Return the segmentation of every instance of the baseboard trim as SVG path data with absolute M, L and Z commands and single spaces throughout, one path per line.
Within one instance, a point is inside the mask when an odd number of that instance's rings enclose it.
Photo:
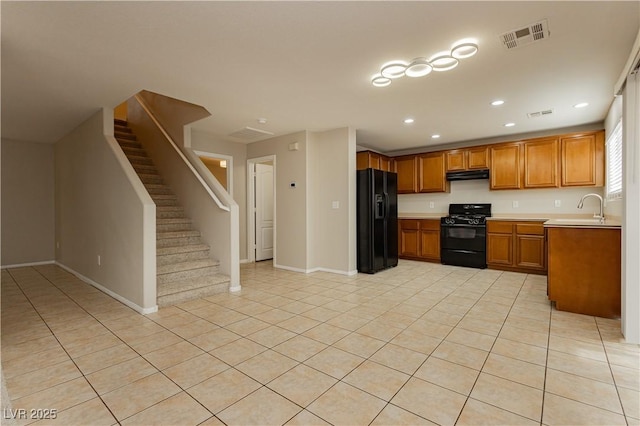
M 238 262 L 241 264 L 244 264 L 249 263 L 249 260 L 247 259 L 242 259 Z
M 102 285 L 83 275 L 69 267 L 63 264 L 56 261 L 55 264 L 65 270 L 71 273 L 83 281 L 93 286 L 141 314 L 149 314 L 154 313 L 158 311 L 158 306 L 156 305 L 150 308 L 144 308 L 131 301 L 112 291 Z
M 318 267 L 309 269 L 305 269 L 297 268 L 281 265 L 274 264 L 275 268 L 287 270 L 295 272 L 298 272 L 307 274 L 317 272 L 325 272 L 337 274 L 341 275 L 352 276 L 357 274 L 357 270 L 345 271 L 337 270 L 328 268 Z
M 8 265 L 4 265 L 0 266 L 0 269 L 18 268 L 25 267 L 39 266 L 44 265 L 54 264 L 56 263 L 53 259 L 48 261 L 31 262 L 25 263 Z

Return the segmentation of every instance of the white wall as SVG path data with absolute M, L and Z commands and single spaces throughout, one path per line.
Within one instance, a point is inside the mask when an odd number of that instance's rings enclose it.
M 355 134 L 349 127 L 323 132 L 309 133 L 308 156 L 309 178 L 307 244 L 309 256 L 309 269 L 316 269 L 348 274 L 356 273 L 355 254 L 355 238 L 349 238 L 356 228 L 356 219 L 354 203 L 355 195 Z M 338 202 L 338 208 L 333 207 L 334 202 Z
M 276 181 L 275 185 L 276 199 L 276 230 L 275 243 L 276 251 L 274 261 L 275 266 L 298 271 L 307 271 L 308 267 L 307 238 L 307 194 L 308 190 L 307 179 L 307 132 L 303 131 L 249 144 L 247 148 L 247 159 L 259 158 L 272 155 L 276 155 Z M 298 143 L 298 150 L 289 150 L 289 144 Z M 291 182 L 295 182 L 295 189 L 290 186 Z
M 156 311 L 155 205 L 113 136 L 113 110 L 103 109 L 95 114 L 55 144 L 55 205 L 56 241 L 60 244 L 56 251 L 56 261 L 142 313 Z M 97 259 L 100 255 L 100 266 Z
M 2 230 L 1 243 L 1 266 L 8 266 L 28 263 L 51 262 L 55 259 L 54 232 L 55 228 L 54 209 L 54 145 L 2 139 L 1 152 L 1 226 Z
M 191 148 L 194 150 L 226 155 L 233 157 L 233 191 L 232 195 L 239 208 L 239 212 L 240 260 L 247 260 L 247 243 L 246 190 L 247 186 L 246 175 L 247 144 L 224 141 L 212 134 L 192 129 L 191 134 Z
M 399 194 L 399 213 L 425 213 L 442 214 L 447 212 L 449 203 L 470 203 L 475 202 L 492 204 L 492 214 L 514 215 L 525 214 L 590 214 L 599 211 L 599 204 L 592 200 L 587 200 L 583 209 L 577 209 L 577 205 L 580 199 L 584 194 L 593 193 L 603 194 L 603 187 L 511 190 L 489 190 L 489 181 L 485 180 L 451 181 L 451 193 L 415 194 Z M 555 207 L 555 200 L 560 200 L 561 207 Z M 513 207 L 513 201 L 518 201 L 518 208 Z M 434 202 L 434 208 L 429 208 L 429 202 Z

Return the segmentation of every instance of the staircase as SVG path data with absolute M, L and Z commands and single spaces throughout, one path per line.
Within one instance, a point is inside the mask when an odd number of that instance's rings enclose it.
M 152 161 L 125 121 L 116 119 L 114 123 L 114 135 L 156 205 L 157 306 L 165 306 L 228 291 L 230 278 L 218 272 L 218 263 L 209 257 L 209 246 L 202 243 L 199 231 L 195 230 L 179 204 L 178 199 L 169 186 L 165 185 Z

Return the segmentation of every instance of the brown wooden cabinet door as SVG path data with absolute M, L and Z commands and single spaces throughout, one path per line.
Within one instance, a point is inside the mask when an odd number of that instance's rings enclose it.
M 434 261 L 440 261 L 440 219 L 425 219 L 419 221 L 420 231 L 420 243 L 419 252 L 421 258 Z
M 368 151 L 361 151 L 356 153 L 356 166 L 357 170 L 363 170 L 369 168 L 369 155 Z
M 559 187 L 558 171 L 559 167 L 559 146 L 557 138 L 548 138 L 524 143 L 523 147 L 524 153 L 524 177 L 523 188 L 536 188 Z
M 380 154 L 369 152 L 369 167 L 380 170 L 380 158 L 381 158 Z
M 545 270 L 546 266 L 545 257 L 545 241 L 544 236 L 534 235 L 522 235 L 518 234 L 516 237 L 516 259 L 515 266 L 523 268 Z
M 417 193 L 417 166 L 416 168 L 417 161 L 415 156 L 410 156 L 408 157 L 398 157 L 394 159 L 395 166 L 395 170 L 397 174 L 398 181 L 397 186 L 398 193 Z
M 414 258 L 419 256 L 419 221 L 411 219 L 401 219 L 398 221 L 399 231 L 399 257 L 405 257 Z
M 446 180 L 445 163 L 445 152 L 436 152 L 432 153 L 422 154 L 418 156 L 418 192 L 448 192 L 449 184 Z
M 508 144 L 502 144 L 490 147 L 490 162 L 491 160 L 490 185 L 490 189 L 519 189 L 521 186 L 521 178 L 520 149 L 521 145 L 518 143 L 510 143 Z
M 420 257 L 431 260 L 440 260 L 440 232 L 432 230 L 424 230 L 420 229 Z
M 513 266 L 513 234 L 509 234 L 487 233 L 487 264 L 492 265 L 490 264 L 501 266 Z
M 387 171 L 392 171 L 391 165 L 391 161 L 388 157 L 380 155 L 379 162 L 380 170 Z
M 446 171 L 459 171 L 467 169 L 467 158 L 465 150 L 453 150 L 445 152 L 446 162 Z
M 602 131 L 597 133 L 561 138 L 561 186 L 602 186 L 604 183 L 604 136 Z
M 485 145 L 484 147 L 476 147 L 467 149 L 467 169 L 484 169 L 489 168 L 489 154 L 488 149 Z

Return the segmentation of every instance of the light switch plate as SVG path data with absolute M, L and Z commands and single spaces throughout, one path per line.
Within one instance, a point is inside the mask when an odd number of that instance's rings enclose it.
M 519 206 L 519 202 L 517 201 L 513 201 L 512 203 L 512 207 L 514 208 L 518 208 Z
M 554 205 L 557 208 L 561 207 L 561 200 L 555 200 Z
M 433 209 L 434 207 L 435 209 L 435 203 L 433 202 L 429 202 L 429 208 Z

